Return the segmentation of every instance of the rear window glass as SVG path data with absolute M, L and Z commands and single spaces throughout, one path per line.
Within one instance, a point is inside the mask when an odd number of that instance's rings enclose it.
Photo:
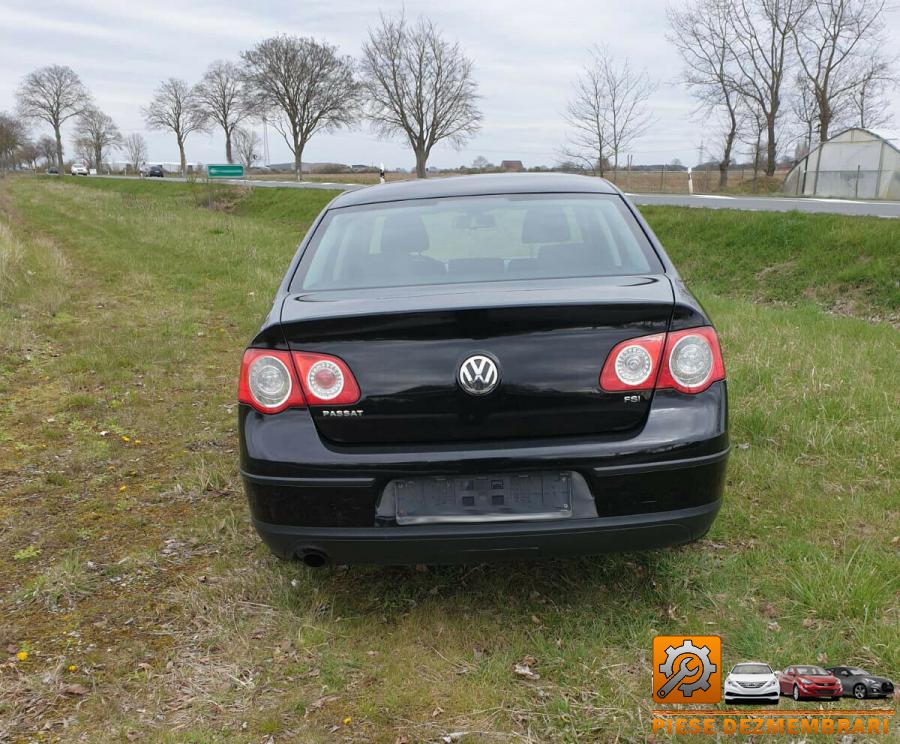
M 650 243 L 621 199 L 615 195 L 538 195 L 531 194 L 413 200 L 332 210 L 320 224 L 302 259 L 292 290 L 331 290 L 390 286 L 657 273 L 663 269 Z

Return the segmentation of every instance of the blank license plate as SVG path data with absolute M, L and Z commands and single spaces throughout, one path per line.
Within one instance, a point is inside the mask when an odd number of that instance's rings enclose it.
M 413 478 L 391 481 L 384 491 L 393 495 L 396 508 L 396 522 L 401 525 L 446 522 L 529 521 L 569 518 L 572 514 L 572 477 L 569 471 L 543 471 L 531 473 Z

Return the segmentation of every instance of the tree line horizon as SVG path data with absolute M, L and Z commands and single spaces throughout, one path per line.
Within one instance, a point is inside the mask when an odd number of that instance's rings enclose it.
M 404 140 L 413 152 L 417 177 L 426 178 L 429 155 L 439 141 L 460 147 L 483 127 L 474 64 L 457 41 L 449 41 L 426 15 L 411 21 L 403 13 L 379 16 L 379 23 L 369 29 L 358 59 L 341 53 L 335 45 L 309 37 L 283 34 L 269 37 L 240 53 L 240 61 L 214 60 L 195 85 L 173 76 L 160 83 L 142 114 L 147 129 L 170 132 L 178 144 L 181 173 L 187 170 L 186 144 L 193 133 L 223 131 L 227 163 L 239 161 L 249 167 L 259 160 L 260 135 L 246 124 L 262 120 L 279 131 L 293 156 L 295 177 L 302 179 L 302 153 L 315 134 L 368 124 L 379 137 Z M 703 121 L 724 188 L 739 143 L 750 148 L 754 164 L 772 176 L 786 147 L 793 146 L 800 157 L 839 127 L 875 128 L 891 122 L 887 99 L 897 84 L 896 59 L 885 52 L 884 0 L 690 0 L 684 7 L 666 9 L 670 28 L 667 37 L 682 59 L 681 81 L 696 101 L 695 116 Z M 100 168 L 106 152 L 122 150 L 136 170 L 147 158 L 147 144 L 140 132 L 123 137 L 112 118 L 100 109 L 76 72 L 67 66 L 50 65 L 26 74 L 16 92 L 16 114 L 0 113 L 0 160 L 64 165 L 63 124 L 74 119 L 74 148 L 79 158 Z M 570 129 L 558 157 L 566 166 L 602 176 L 607 169 L 618 169 L 620 159 L 656 123 L 650 101 L 660 84 L 626 58 L 619 60 L 606 45 L 596 44 L 575 81 L 563 117 Z M 49 124 L 53 134 L 29 141 L 26 122 Z

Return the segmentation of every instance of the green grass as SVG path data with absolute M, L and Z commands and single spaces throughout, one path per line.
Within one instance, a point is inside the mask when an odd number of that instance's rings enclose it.
M 859 217 L 850 219 L 839 215 L 765 212 L 748 213 L 735 210 L 683 209 L 668 207 L 643 207 L 642 212 L 660 237 L 681 272 L 694 288 L 699 282 L 711 293 L 751 300 L 795 304 L 805 299 L 835 313 L 895 320 L 900 318 L 900 226 L 895 220 Z
M 898 623 L 898 442 L 897 328 L 871 318 L 895 315 L 900 238 L 889 220 L 651 208 L 647 216 L 719 326 L 730 379 L 732 451 L 724 510 L 705 541 L 679 549 L 528 564 L 413 569 L 333 568 L 315 572 L 270 558 L 251 530 L 237 475 L 234 392 L 240 353 L 264 314 L 305 227 L 333 193 L 258 189 L 248 193 L 180 184 L 22 178 L 0 183 L 0 552 L 0 639 L 30 655 L 0 674 L 0 739 L 46 735 L 67 740 L 188 742 L 251 741 L 432 741 L 456 731 L 472 732 L 463 741 L 634 741 L 649 736 L 651 638 L 658 633 L 720 633 L 727 665 L 750 657 L 781 666 L 796 662 L 851 662 L 896 679 L 900 674 Z M 540 680 L 516 678 L 512 665 L 532 655 Z M 85 693 L 60 692 L 76 683 Z

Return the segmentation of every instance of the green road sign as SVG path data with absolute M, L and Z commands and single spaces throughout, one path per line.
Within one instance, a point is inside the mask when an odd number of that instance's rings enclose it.
M 211 164 L 207 166 L 207 174 L 208 178 L 244 178 L 245 173 L 243 165 L 227 164 Z

